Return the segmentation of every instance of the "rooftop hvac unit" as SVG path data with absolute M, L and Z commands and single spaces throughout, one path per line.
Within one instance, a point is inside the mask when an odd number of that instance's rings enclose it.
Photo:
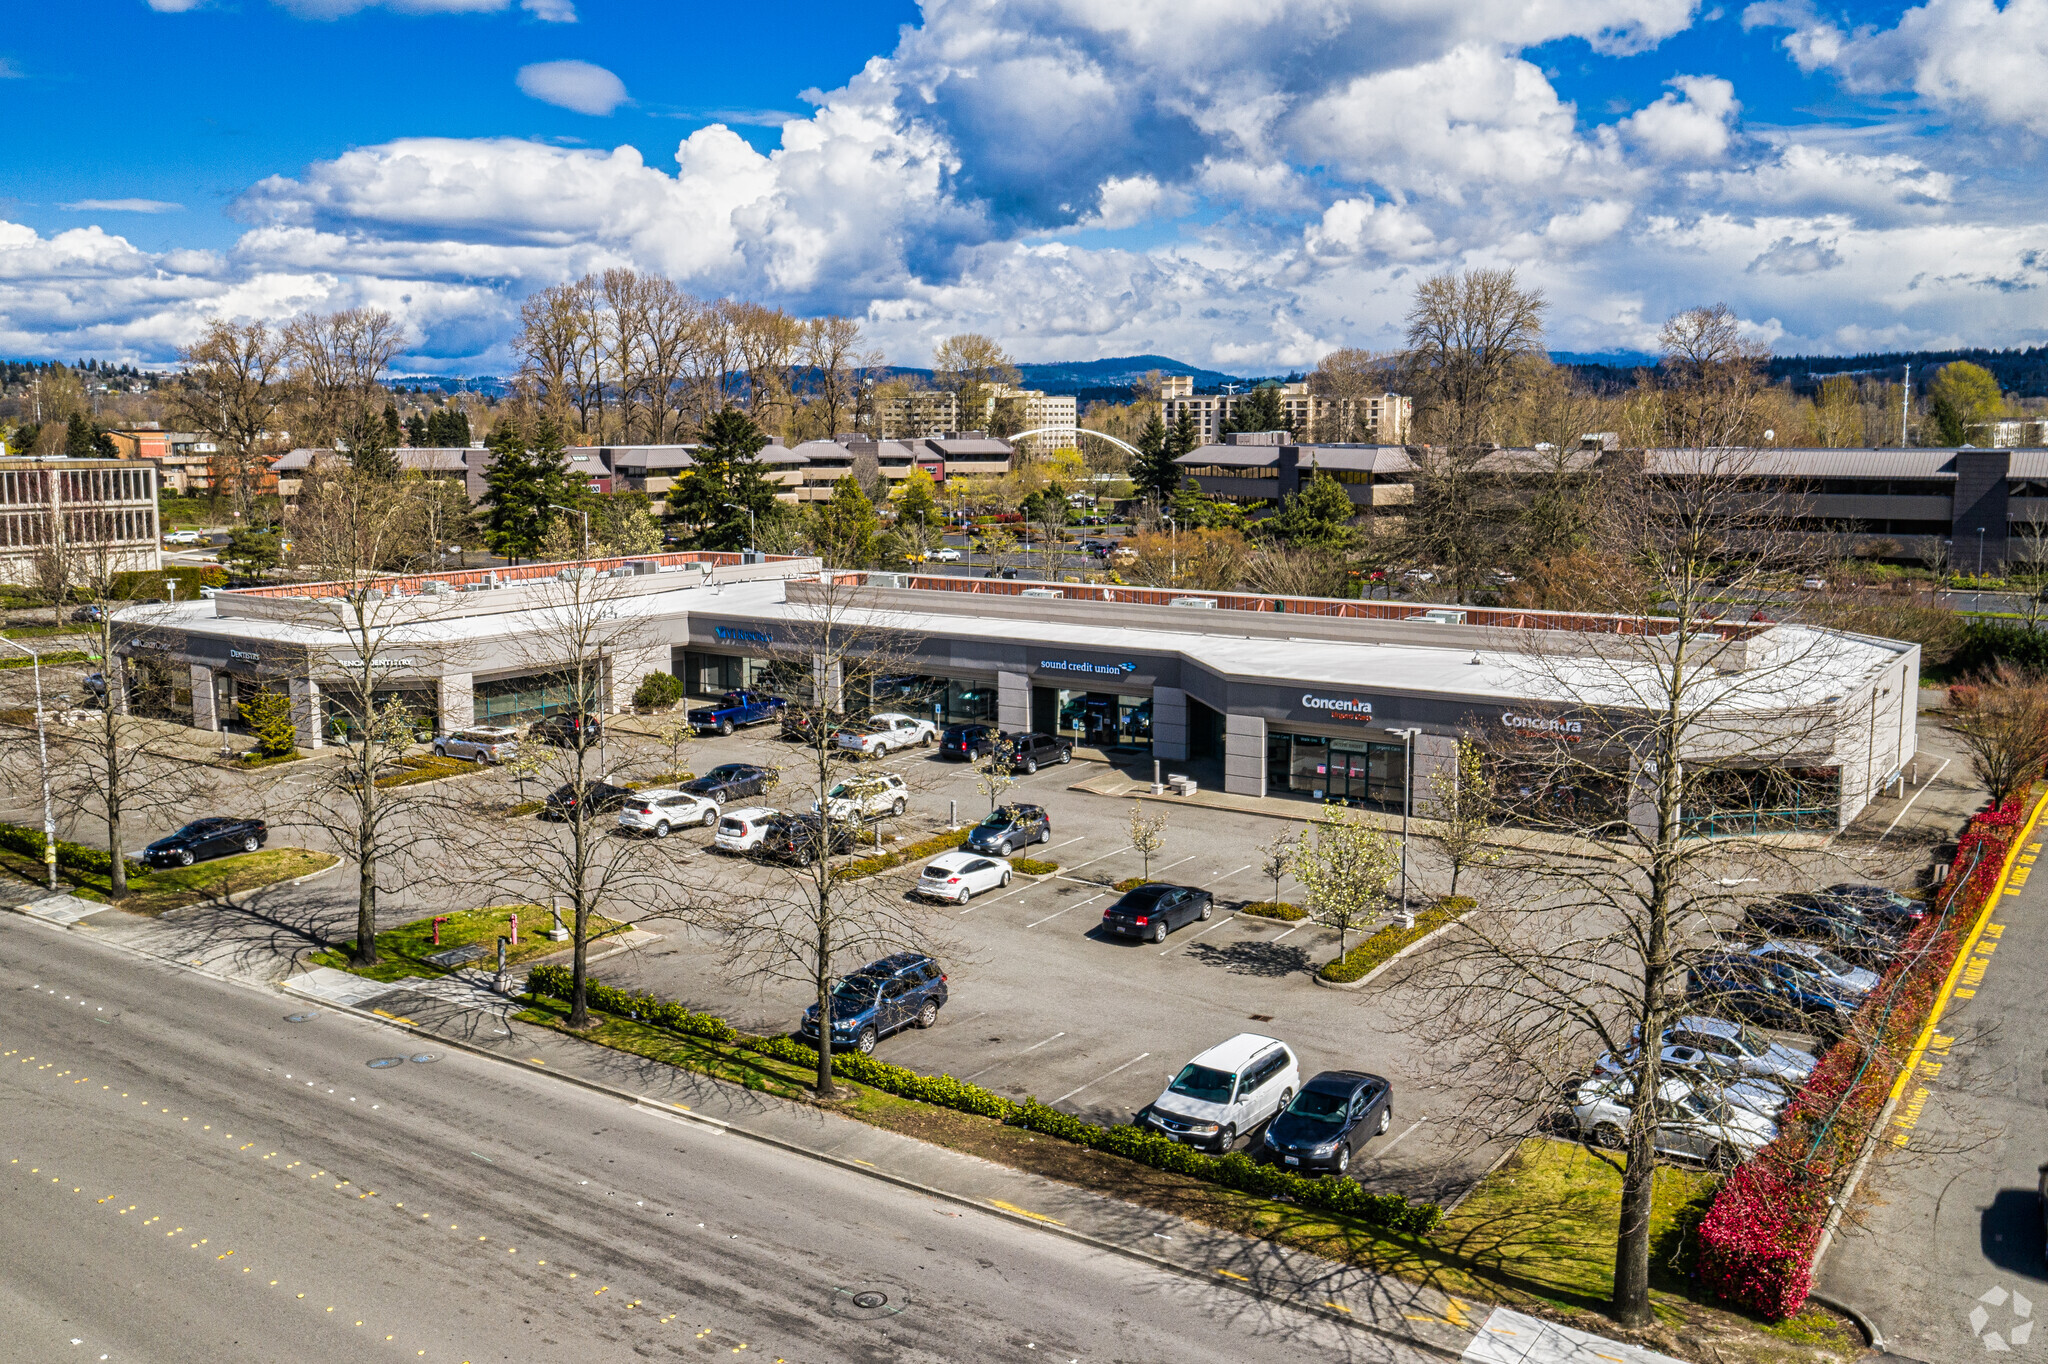
M 605 572 L 604 576 L 615 579 L 637 576 L 638 570 L 633 566 L 629 564 L 617 566 Z
M 488 581 L 462 584 L 457 587 L 457 592 L 468 593 L 492 590 L 497 584 Z
M 1438 624 L 1463 625 L 1466 621 L 1466 613 L 1460 610 L 1432 609 L 1407 618 L 1411 620 Z
M 423 582 L 420 587 L 421 593 L 436 595 L 448 594 L 453 590 L 450 584 L 442 580 L 434 579 Z
M 555 576 L 561 581 L 589 581 L 594 575 L 594 571 L 588 567 L 572 567 L 559 570 Z
M 1018 595 L 1025 598 L 1056 599 L 1064 599 L 1064 592 L 1058 589 L 1048 588 L 1028 588 L 1020 591 Z
M 866 585 L 871 587 L 901 589 L 907 586 L 906 575 L 892 572 L 868 572 Z
M 753 549 L 742 549 L 740 562 L 744 565 L 759 564 L 766 562 L 766 556 L 763 552 Z
M 1215 609 L 1217 605 L 1215 599 L 1200 597 L 1183 596 L 1171 599 L 1169 605 L 1175 607 L 1184 607 L 1202 609 Z

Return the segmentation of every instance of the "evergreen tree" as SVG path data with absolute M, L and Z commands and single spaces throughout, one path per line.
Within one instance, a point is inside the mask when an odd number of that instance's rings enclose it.
M 371 478 L 394 482 L 400 475 L 400 466 L 387 430 L 387 423 L 364 413 L 349 449 L 350 463 L 354 470 Z
M 873 505 L 855 477 L 848 475 L 836 481 L 830 501 L 812 506 L 810 537 L 815 550 L 829 567 L 860 568 L 869 566 L 876 556 L 879 522 Z
M 1335 551 L 1347 547 L 1353 537 L 1349 522 L 1357 511 L 1340 482 L 1325 472 L 1317 471 L 1296 495 L 1286 499 L 1280 511 L 1260 524 L 1259 529 L 1271 539 L 1291 547 Z
M 429 446 L 429 440 L 426 419 L 416 410 L 407 416 L 404 424 L 406 443 L 413 448 L 423 448 Z
M 73 412 L 67 422 L 65 453 L 70 458 L 117 458 L 118 452 L 111 439 L 82 412 Z
M 1278 386 L 1268 383 L 1257 386 L 1234 406 L 1224 425 L 1224 434 L 1276 431 L 1286 431 L 1287 419 L 1281 404 Z
M 667 497 L 673 515 L 698 528 L 696 540 L 700 548 L 731 550 L 747 545 L 757 519 L 774 514 L 776 490 L 756 457 L 769 441 L 749 415 L 729 405 L 704 423 L 690 472 L 673 484 Z
M 457 406 L 449 405 L 435 410 L 425 421 L 426 444 L 438 448 L 466 448 L 471 444 L 472 434 L 466 411 Z
M 549 504 L 575 505 L 579 492 L 571 477 L 560 432 L 551 419 L 544 418 L 535 426 L 530 442 L 521 422 L 502 421 L 493 431 L 487 444 L 493 455 L 484 475 L 485 489 L 480 505 L 484 508 L 485 540 L 493 551 L 515 559 L 536 554 L 556 514 Z
M 1163 501 L 1180 484 L 1181 470 L 1173 461 L 1176 456 L 1174 433 L 1169 431 L 1155 410 L 1135 442 L 1139 453 L 1130 470 L 1132 481 L 1141 493 L 1148 494 Z
M 397 449 L 403 442 L 403 430 L 395 406 L 388 401 L 383 416 L 384 435 L 386 448 Z

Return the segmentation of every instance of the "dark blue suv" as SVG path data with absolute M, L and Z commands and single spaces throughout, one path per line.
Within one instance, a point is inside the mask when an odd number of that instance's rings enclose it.
M 1839 1033 L 1854 1013 L 1861 1000 L 1833 987 L 1818 976 L 1740 953 L 1707 953 L 1690 961 L 1686 997 L 1712 1011 L 1724 1011 L 1764 1025 L 1831 1035 Z
M 842 978 L 832 992 L 832 1046 L 836 1049 L 850 1047 L 869 1055 L 880 1038 L 908 1026 L 931 1028 L 948 997 L 946 977 L 934 959 L 924 954 L 905 952 L 876 961 Z M 818 1037 L 818 1007 L 814 1004 L 806 1010 L 799 1034 L 814 1045 Z

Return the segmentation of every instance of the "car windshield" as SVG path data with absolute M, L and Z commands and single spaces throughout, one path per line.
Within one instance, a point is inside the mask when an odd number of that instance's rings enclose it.
M 708 776 L 715 779 L 728 779 L 742 775 L 746 770 L 743 766 L 730 764 L 713 768 Z
M 924 869 L 923 876 L 930 879 L 943 879 L 957 873 L 961 868 L 957 866 L 935 862 Z
M 1341 1123 L 1349 1102 L 1347 1094 L 1305 1090 L 1292 1101 L 1286 1110 L 1290 1115 L 1320 1124 L 1333 1125 Z
M 1014 822 L 1003 813 L 999 812 L 985 817 L 977 827 L 978 830 L 997 830 L 1009 827 Z
M 1844 960 L 1825 950 L 1819 950 L 1814 953 L 1812 958 L 1823 969 L 1832 975 L 1847 975 L 1854 969 Z
M 1221 1104 L 1229 1102 L 1236 1076 L 1190 1062 L 1170 1085 L 1168 1091 L 1206 1102 Z
M 842 979 L 833 990 L 834 998 L 847 1003 L 864 1004 L 873 1000 L 883 983 L 876 977 L 855 975 Z

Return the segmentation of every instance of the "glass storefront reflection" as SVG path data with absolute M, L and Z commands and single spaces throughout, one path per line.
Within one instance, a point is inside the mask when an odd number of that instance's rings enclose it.
M 1152 741 L 1152 699 L 1146 696 L 1084 691 L 1058 690 L 1057 697 L 1057 732 L 1080 745 L 1099 748 L 1149 748 Z
M 1403 802 L 1406 770 L 1405 754 L 1401 745 L 1370 742 L 1365 740 L 1277 732 L 1268 734 L 1268 794 L 1296 794 L 1315 800 L 1398 810 Z

